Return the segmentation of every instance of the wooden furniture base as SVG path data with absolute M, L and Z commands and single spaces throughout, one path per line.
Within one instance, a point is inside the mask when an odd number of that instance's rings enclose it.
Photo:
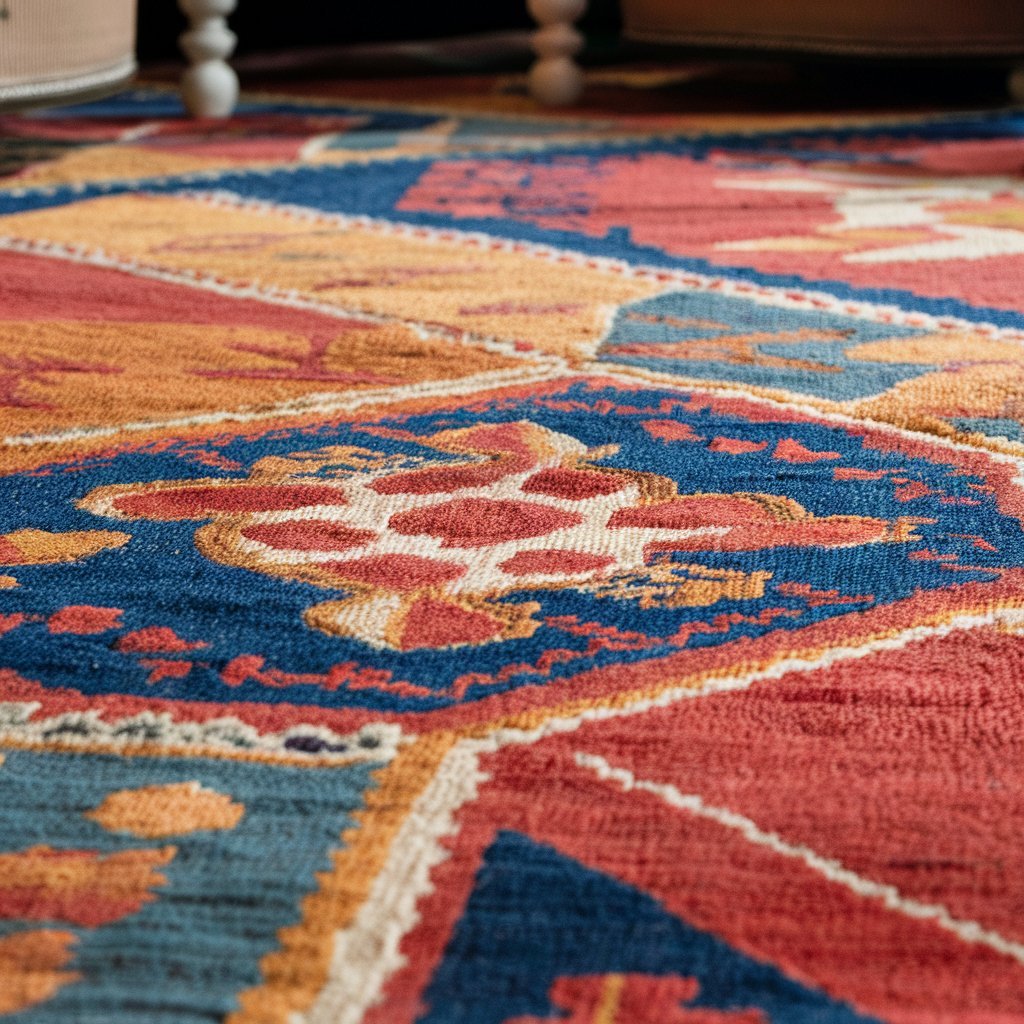
M 880 32 L 859 39 L 832 26 L 833 38 L 819 26 L 817 35 L 802 37 L 797 31 L 801 17 L 823 17 L 817 0 L 786 0 L 789 22 L 776 9 L 753 3 L 757 18 L 739 19 L 732 8 L 725 13 L 694 0 L 625 0 L 626 34 L 629 38 L 697 45 L 737 46 L 775 52 L 816 52 L 852 55 L 944 55 L 1001 58 L 1006 61 L 1019 56 L 1024 42 L 1021 8 L 1014 7 L 1013 16 L 1005 25 L 1000 17 L 985 19 L 983 10 L 963 15 L 959 0 L 942 0 L 965 19 L 962 32 L 933 30 L 933 37 L 914 40 Z M 229 117 L 238 101 L 238 78 L 228 62 L 238 40 L 226 23 L 238 0 L 177 0 L 191 26 L 179 39 L 190 64 L 182 79 L 182 97 L 191 115 L 203 118 Z M 584 74 L 576 60 L 584 41 L 574 24 L 586 11 L 588 0 L 525 0 L 530 13 L 539 26 L 530 39 L 536 58 L 528 74 L 529 91 L 538 102 L 550 106 L 569 106 L 577 101 L 584 87 Z M 1024 103 L 1024 63 L 1010 70 L 1007 85 L 1010 98 Z M 878 10 L 876 20 L 884 23 L 888 0 L 870 0 Z M 723 34 L 718 23 L 722 20 L 744 28 Z M 983 0 L 979 8 L 1001 8 L 998 0 Z M 748 0 L 727 0 L 734 9 Z
M 239 88 L 237 75 L 228 62 L 238 40 L 228 26 L 227 19 L 237 6 L 237 0 L 178 0 L 179 6 L 189 21 L 189 28 L 180 38 L 180 45 L 190 64 L 181 80 L 182 99 L 191 115 L 200 118 L 224 118 L 230 116 L 237 102 Z M 580 97 L 584 83 L 583 72 L 574 59 L 582 47 L 584 40 L 573 24 L 585 11 L 588 0 L 527 0 L 529 9 L 539 27 L 532 37 L 532 45 L 537 57 L 528 77 L 530 92 L 542 104 L 554 106 L 570 105 Z
M 587 0 L 527 0 L 528 9 L 540 26 L 533 34 L 531 42 L 537 58 L 529 73 L 529 88 L 534 98 L 546 105 L 557 106 L 573 104 L 583 91 L 584 79 L 582 70 L 573 58 L 582 50 L 583 38 L 573 25 L 582 16 L 587 6 Z
M 189 20 L 190 28 L 180 36 L 179 43 L 190 63 L 181 80 L 182 97 L 187 109 L 196 118 L 222 118 L 230 116 L 237 102 L 239 90 L 238 77 L 227 61 L 233 52 L 237 41 L 235 34 L 229 29 L 226 20 L 236 7 L 238 0 L 178 0 L 180 8 Z

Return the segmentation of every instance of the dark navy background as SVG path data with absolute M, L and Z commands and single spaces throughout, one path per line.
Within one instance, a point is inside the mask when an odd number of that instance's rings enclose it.
M 329 445 L 350 444 L 441 461 L 446 456 L 413 442 L 384 439 L 348 425 L 291 431 L 276 429 L 259 438 L 214 438 L 219 453 L 247 468 L 239 472 L 220 471 L 188 459 L 188 445 L 127 453 L 111 459 L 0 479 L 0 533 L 27 527 L 48 530 L 118 530 L 132 534 L 128 544 L 74 564 L 10 568 L 22 585 L 0 593 L 0 611 L 47 617 L 64 606 L 82 604 L 122 608 L 125 630 L 169 626 L 186 640 L 210 645 L 187 654 L 197 665 L 186 678 L 149 683 L 137 656 L 112 650 L 115 632 L 91 636 L 49 633 L 44 622 L 29 622 L 0 637 L 0 662 L 47 686 L 67 686 L 86 693 L 120 693 L 217 702 L 241 700 L 371 708 L 390 711 L 424 710 L 452 703 L 441 692 L 465 672 L 494 673 L 510 663 L 531 664 L 552 648 L 585 650 L 588 638 L 543 625 L 529 638 L 447 650 L 384 651 L 309 629 L 301 619 L 307 606 L 346 594 L 212 562 L 198 553 L 192 538 L 200 523 L 111 520 L 76 508 L 74 503 L 99 485 L 207 477 L 244 478 L 256 459 Z M 615 443 L 621 448 L 603 464 L 666 475 L 677 482 L 680 493 L 757 491 L 789 496 L 817 515 L 858 514 L 893 520 L 905 515 L 935 519 L 918 527 L 921 541 L 832 549 L 782 548 L 757 552 L 682 552 L 676 561 L 774 574 L 763 600 L 723 601 L 709 608 L 641 609 L 635 600 L 600 599 L 579 590 L 525 590 L 504 599 L 539 601 L 539 618 L 566 616 L 664 639 L 641 651 L 601 651 L 541 673 L 522 672 L 497 685 L 471 687 L 465 701 L 530 683 L 542 683 L 595 666 L 664 655 L 678 649 L 667 641 L 682 625 L 733 612 L 754 616 L 765 607 L 800 609 L 799 617 L 777 617 L 770 625 L 738 624 L 727 633 L 697 634 L 689 646 L 713 645 L 771 630 L 800 628 L 829 617 L 908 597 L 916 592 L 995 578 L 997 567 L 1020 565 L 1023 555 L 1019 522 L 999 513 L 992 495 L 970 487 L 978 478 L 955 474 L 956 467 L 863 448 L 860 437 L 819 424 L 762 423 L 685 406 L 685 396 L 671 390 L 621 391 L 580 381 L 559 393 L 434 414 L 377 421 L 422 436 L 475 423 L 530 420 L 595 447 Z M 321 673 L 344 661 L 391 672 L 394 678 L 438 691 L 438 697 L 405 697 L 369 689 L 328 691 L 309 684 L 275 689 L 253 682 L 230 688 L 218 676 L 225 663 L 240 655 L 262 656 L 267 667 L 290 673 Z M 977 505 L 943 503 L 934 495 L 900 503 L 891 480 L 834 481 L 835 466 L 894 470 L 949 497 L 969 498 Z M 689 424 L 706 442 L 667 442 L 652 438 L 643 426 L 665 401 L 671 403 L 671 418 Z M 782 596 L 772 588 L 786 581 L 868 598 L 858 604 L 808 606 L 802 598 Z M 791 465 L 770 457 L 777 441 L 792 437 L 811 450 L 840 452 L 842 459 Z M 737 456 L 711 452 L 705 444 L 718 435 L 767 443 L 766 450 Z M 950 572 L 940 562 L 907 557 L 924 547 L 994 571 Z M 979 550 L 965 534 L 981 535 L 997 550 Z M 640 412 L 608 412 L 608 402 Z

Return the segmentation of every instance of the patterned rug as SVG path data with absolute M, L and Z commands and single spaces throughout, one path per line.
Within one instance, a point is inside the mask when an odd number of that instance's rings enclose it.
M 1013 110 L 904 112 L 685 108 L 686 74 L 598 72 L 589 108 L 560 117 L 531 109 L 517 80 L 324 85 L 316 97 L 254 96 L 220 126 L 184 121 L 171 91 L 152 88 L 71 110 L 4 119 L 0 189 L 0 748 L 0 1015 L 28 1024 L 1011 1024 L 1024 1023 L 1024 490 L 1024 118 Z

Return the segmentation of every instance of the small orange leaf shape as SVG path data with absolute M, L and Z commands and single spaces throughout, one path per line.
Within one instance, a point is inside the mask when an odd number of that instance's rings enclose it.
M 8 1014 L 23 1010 L 49 999 L 63 986 L 80 978 L 79 973 L 61 970 L 72 958 L 71 946 L 76 938 L 72 932 L 51 930 L 31 930 L 17 933 L 0 938 L 0 1014 Z
M 92 556 L 104 550 L 123 546 L 131 537 L 125 532 L 100 530 L 55 532 L 26 528 L 0 535 L 0 563 L 6 566 L 54 564 L 75 561 Z
M 170 863 L 176 853 L 175 848 L 125 850 L 108 854 L 87 850 L 63 850 L 41 845 L 21 851 L 0 853 L 0 919 L 62 921 L 86 927 L 98 927 L 135 913 L 154 898 L 151 890 L 166 884 L 167 878 L 158 869 Z
M 192 781 L 122 790 L 108 794 L 98 807 L 84 815 L 109 831 L 130 833 L 143 838 L 156 838 L 207 830 L 230 830 L 236 826 L 244 814 L 245 807 L 224 794 L 201 786 L 198 782 Z

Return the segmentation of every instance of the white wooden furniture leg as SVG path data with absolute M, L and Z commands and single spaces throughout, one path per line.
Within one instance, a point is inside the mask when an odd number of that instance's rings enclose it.
M 587 0 L 527 0 L 528 10 L 541 27 L 532 36 L 532 46 L 538 58 L 529 72 L 529 88 L 535 99 L 544 104 L 555 106 L 573 104 L 583 91 L 584 79 L 582 70 L 573 59 L 582 48 L 583 38 L 572 25 L 586 10 Z
M 237 102 L 239 87 L 237 75 L 227 62 L 235 47 L 238 37 L 227 27 L 226 17 L 236 8 L 237 0 L 178 0 L 180 8 L 189 20 L 190 28 L 180 36 L 179 42 L 190 64 L 182 78 L 181 85 L 182 97 L 186 107 L 194 117 L 223 118 L 230 115 Z

